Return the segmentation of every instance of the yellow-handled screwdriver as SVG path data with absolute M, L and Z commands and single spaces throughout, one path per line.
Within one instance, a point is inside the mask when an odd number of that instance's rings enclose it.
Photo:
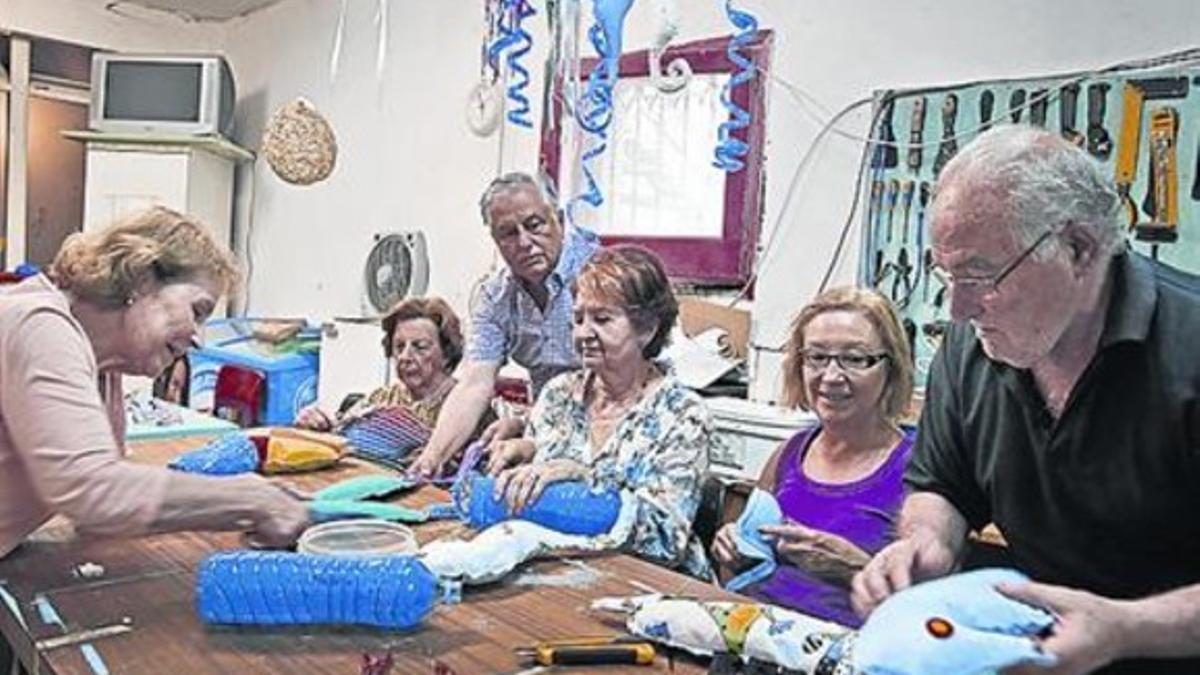
M 515 648 L 514 652 L 521 658 L 544 666 L 557 665 L 597 665 L 608 664 L 649 665 L 653 663 L 656 653 L 651 643 L 629 637 L 617 636 L 573 639 L 539 642 L 529 646 Z

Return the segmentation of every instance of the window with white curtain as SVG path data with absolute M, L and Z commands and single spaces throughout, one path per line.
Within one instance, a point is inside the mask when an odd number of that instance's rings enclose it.
M 720 91 L 730 76 L 722 74 L 693 75 L 685 89 L 671 94 L 660 92 L 648 78 L 619 79 L 614 91 L 614 110 L 610 149 L 597 160 L 597 172 L 607 196 L 593 223 L 598 234 L 609 236 L 718 239 L 722 236 L 725 172 L 715 167 L 712 162 L 716 128 L 728 117 L 728 111 L 719 103 Z

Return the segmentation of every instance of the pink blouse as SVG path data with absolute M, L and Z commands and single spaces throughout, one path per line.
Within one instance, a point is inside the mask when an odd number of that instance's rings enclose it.
M 170 476 L 164 469 L 122 461 L 123 443 L 118 435 L 125 429 L 119 383 L 115 376 L 100 376 L 92 346 L 81 325 L 70 313 L 67 297 L 42 275 L 0 291 L 0 558 L 6 555 L 55 512 L 71 517 L 78 530 L 99 534 L 133 534 L 143 532 L 155 521 L 166 492 Z M 99 388 L 104 388 L 111 406 L 103 402 Z

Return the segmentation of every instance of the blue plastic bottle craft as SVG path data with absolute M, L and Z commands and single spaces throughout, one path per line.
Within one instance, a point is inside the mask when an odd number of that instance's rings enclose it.
M 411 556 L 344 557 L 281 552 L 237 551 L 213 554 L 202 562 L 197 573 L 196 605 L 201 619 L 208 624 L 245 624 L 268 625 L 301 624 L 355 624 L 402 630 L 413 628 L 421 622 L 433 608 L 438 596 L 438 579 L 423 563 Z
M 507 503 L 494 495 L 495 479 L 474 471 L 455 484 L 453 492 L 462 519 L 472 528 L 482 529 L 503 521 L 516 518 L 527 520 L 565 534 L 593 536 L 609 532 L 616 522 L 621 509 L 621 495 L 616 489 L 596 490 L 583 481 L 567 481 L 551 483 L 539 497 L 517 514 L 510 513 Z

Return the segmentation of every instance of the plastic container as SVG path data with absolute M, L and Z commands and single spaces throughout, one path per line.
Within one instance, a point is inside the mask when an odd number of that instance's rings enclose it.
M 205 326 L 206 346 L 188 352 L 191 371 L 189 401 L 192 408 L 212 411 L 218 371 L 222 365 L 236 365 L 256 371 L 262 375 L 266 383 L 266 390 L 258 416 L 258 423 L 264 425 L 291 425 L 299 410 L 316 400 L 319 369 L 319 352 L 273 353 L 272 347 L 251 337 L 248 330 L 253 320 L 226 319 L 211 321 Z M 304 337 L 319 335 L 315 330 L 300 334 Z
M 400 524 L 372 519 L 351 519 L 320 524 L 307 529 L 299 539 L 297 549 L 302 553 L 356 557 L 386 555 L 412 555 L 418 551 L 417 542 L 411 529 Z
M 344 557 L 281 552 L 238 551 L 216 553 L 201 561 L 196 578 L 196 606 L 202 622 L 213 624 L 283 625 L 288 624 L 350 624 L 376 626 L 389 629 L 407 629 L 416 627 L 438 602 L 438 579 L 422 562 L 411 556 Z

